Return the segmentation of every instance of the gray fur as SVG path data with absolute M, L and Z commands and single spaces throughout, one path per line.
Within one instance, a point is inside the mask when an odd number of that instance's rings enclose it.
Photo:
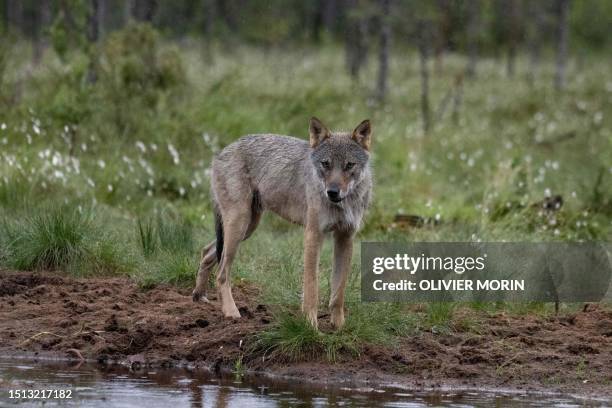
M 338 228 L 354 231 L 358 230 L 369 201 L 372 184 L 369 163 L 369 154 L 353 141 L 349 133 L 341 133 L 327 139 L 313 150 L 306 141 L 292 137 L 276 135 L 251 135 L 245 136 L 228 146 L 214 159 L 212 171 L 212 182 L 214 199 L 221 207 L 245 200 L 251 200 L 254 191 L 258 191 L 262 208 L 274 212 L 289 221 L 304 226 L 307 206 L 313 206 L 320 209 L 321 230 L 327 232 Z M 326 192 L 319 163 L 323 158 L 330 159 L 334 170 L 350 159 L 355 164 L 355 176 L 351 190 L 341 203 L 332 203 L 326 196 Z
M 352 237 L 360 227 L 371 197 L 372 177 L 369 163 L 370 133 L 370 121 L 364 121 L 351 133 L 342 132 L 332 133 L 317 118 L 312 118 L 310 124 L 310 143 L 293 137 L 269 134 L 257 134 L 244 136 L 221 151 L 213 160 L 211 181 L 215 210 L 217 239 L 204 248 L 193 296 L 194 301 L 206 298 L 209 275 L 216 262 L 220 263 L 217 283 L 224 315 L 228 317 L 241 317 L 231 295 L 229 272 L 240 241 L 247 239 L 257 227 L 263 211 L 270 210 L 291 222 L 305 226 L 304 297 L 302 308 L 311 322 L 316 328 L 318 297 L 317 289 L 319 252 L 324 234 L 333 232 L 335 241 L 334 254 L 335 258 L 330 303 L 332 324 L 339 328 L 344 322 L 344 289 L 349 270 L 352 251 Z

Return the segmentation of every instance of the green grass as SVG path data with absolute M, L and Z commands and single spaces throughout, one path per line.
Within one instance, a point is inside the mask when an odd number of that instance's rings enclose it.
M 138 235 L 140 239 L 140 243 L 143 255 L 146 257 L 148 257 L 155 253 L 158 247 L 155 227 L 153 223 L 150 219 L 145 221 L 138 219 L 137 223 L 137 227 Z
M 277 317 L 275 326 L 270 329 L 258 334 L 254 348 L 270 358 L 293 361 L 319 359 L 322 355 L 327 361 L 335 362 L 343 358 L 359 355 L 364 344 L 380 344 L 390 346 L 397 337 L 406 336 L 418 332 L 420 324 L 420 318 L 410 313 L 404 305 L 383 303 L 373 304 L 364 304 L 356 303 L 350 305 L 350 313 L 343 328 L 337 331 L 326 332 L 315 330 L 301 314 L 288 311 L 283 309 Z
M 158 284 L 169 284 L 186 287 L 194 284 L 195 274 L 198 268 L 198 253 L 193 253 L 189 254 L 180 252 L 159 251 L 153 259 L 151 259 L 132 275 L 139 283 L 141 287 L 146 288 L 153 287 Z
M 78 274 L 114 273 L 127 270 L 130 264 L 129 255 L 121 248 L 121 244 L 111 232 L 105 231 L 88 210 L 69 206 L 41 208 L 38 213 L 11 220 L 2 218 L 3 252 L 2 263 L 9 267 L 20 270 L 65 270 Z
M 347 326 L 338 333 L 313 333 L 295 313 L 280 314 L 272 331 L 261 334 L 260 347 L 291 359 L 322 352 L 331 361 L 360 352 L 364 343 L 392 344 L 394 338 L 421 331 L 478 330 L 478 322 L 467 320 L 454 304 L 430 304 L 418 313 L 402 305 L 360 304 L 359 241 L 472 241 L 609 240 L 612 235 L 612 131 L 612 75 L 605 55 L 585 55 L 580 70 L 573 59 L 569 65 L 567 90 L 553 91 L 553 58 L 544 58 L 535 83 L 531 86 L 525 78 L 527 59 L 518 58 L 516 79 L 501 75 L 503 61 L 483 56 L 476 81 L 465 81 L 463 101 L 457 122 L 446 115 L 425 135 L 420 124 L 418 60 L 412 50 L 398 43 L 391 60 L 390 92 L 384 106 L 372 99 L 377 67 L 371 58 L 359 82 L 353 83 L 345 70 L 342 50 L 336 45 L 298 50 L 240 47 L 230 53 L 213 47 L 214 58 L 202 58 L 198 47 L 177 48 L 144 29 L 136 29 L 111 37 L 103 45 L 106 60 L 98 82 L 89 86 L 83 79 L 88 60 L 79 52 L 69 53 L 63 61 L 49 51 L 38 66 L 30 66 L 29 47 L 18 41 L 0 50 L 5 65 L 0 92 L 0 264 L 4 267 L 33 270 L 56 269 L 82 275 L 121 273 L 134 277 L 145 288 L 161 283 L 189 286 L 194 282 L 200 248 L 214 238 L 210 190 L 210 165 L 213 154 L 243 134 L 260 132 L 281 133 L 307 138 L 307 119 L 315 114 L 331 127 L 349 129 L 369 117 L 374 128 L 372 165 L 375 176 L 374 200 L 355 245 L 354 263 L 347 292 Z M 303 235 L 301 230 L 269 214 L 251 239 L 242 244 L 232 272 L 233 278 L 251 282 L 262 288 L 261 301 L 295 312 L 300 304 Z M 466 63 L 464 56 L 448 53 L 439 73 L 432 72 L 430 97 L 434 111 Z M 550 313 L 551 305 L 488 304 L 472 306 L 485 313 Z M 332 246 L 327 242 L 323 248 L 320 280 L 321 310 L 328 301 Z M 436 225 L 407 229 L 393 223 L 398 212 L 440 220 Z M 560 194 L 565 204 L 557 213 L 541 213 L 536 204 L 550 194 Z M 133 33 L 145 37 L 149 48 L 132 57 L 127 53 Z

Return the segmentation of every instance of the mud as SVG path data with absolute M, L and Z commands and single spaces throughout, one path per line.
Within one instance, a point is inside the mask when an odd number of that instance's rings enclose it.
M 99 278 L 77 279 L 50 273 L 31 273 L 0 271 L 0 356 L 33 355 L 93 360 L 103 363 L 121 362 L 130 365 L 174 366 L 186 364 L 218 371 L 232 370 L 238 360 L 251 371 L 305 380 L 331 383 L 372 384 L 389 383 L 412 388 L 498 388 L 533 391 L 545 391 L 604 396 L 612 396 L 612 310 L 592 304 L 579 313 L 552 317 L 507 315 L 503 313 L 492 316 L 479 315 L 477 324 L 463 330 L 459 327 L 448 333 L 422 332 L 389 346 L 365 345 L 358 357 L 347 354 L 334 364 L 320 361 L 288 363 L 248 352 L 256 333 L 266 329 L 273 320 L 269 307 L 258 303 L 258 289 L 248 285 L 237 285 L 232 292 L 243 318 L 238 320 L 224 320 L 215 302 L 193 304 L 189 291 L 162 285 L 145 292 L 127 278 Z

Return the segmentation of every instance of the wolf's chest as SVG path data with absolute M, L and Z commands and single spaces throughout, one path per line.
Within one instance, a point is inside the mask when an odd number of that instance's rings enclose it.
M 320 229 L 325 232 L 329 232 L 335 230 L 355 231 L 359 229 L 363 218 L 364 208 L 357 203 L 346 202 L 341 205 L 326 206 L 320 213 L 319 218 Z

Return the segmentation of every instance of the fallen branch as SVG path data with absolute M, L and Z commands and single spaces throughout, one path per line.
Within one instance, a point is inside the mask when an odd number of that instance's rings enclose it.
M 49 335 L 54 336 L 60 338 L 66 338 L 66 336 L 57 335 L 57 334 L 51 332 L 45 331 L 43 331 L 32 336 L 20 343 L 19 346 L 22 346 L 35 339 L 41 336 L 45 335 Z

